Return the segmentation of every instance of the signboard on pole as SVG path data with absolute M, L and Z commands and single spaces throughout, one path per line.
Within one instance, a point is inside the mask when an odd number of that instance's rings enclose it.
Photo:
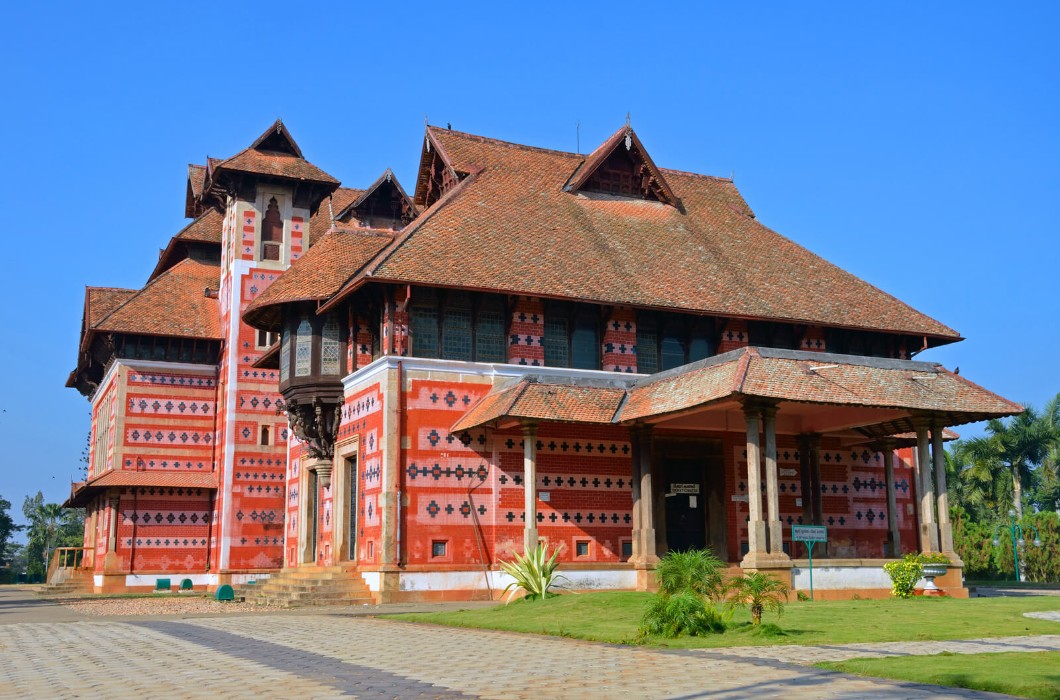
M 813 601 L 813 548 L 816 543 L 827 543 L 827 527 L 816 525 L 792 525 L 792 540 L 805 543 L 808 551 L 810 591 L 810 600 Z
M 808 543 L 827 542 L 827 527 L 814 525 L 792 525 L 792 540 Z

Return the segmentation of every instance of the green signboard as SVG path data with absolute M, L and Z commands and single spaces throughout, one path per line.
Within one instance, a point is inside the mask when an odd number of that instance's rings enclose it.
M 814 544 L 827 542 L 827 527 L 816 525 L 792 525 L 792 540 L 805 543 L 808 551 L 809 566 L 810 600 L 813 601 L 813 550 Z
M 827 541 L 827 527 L 814 525 L 792 525 L 792 540 L 795 541 L 810 543 Z

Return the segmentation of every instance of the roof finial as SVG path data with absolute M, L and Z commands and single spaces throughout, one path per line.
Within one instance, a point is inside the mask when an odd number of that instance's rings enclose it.
M 430 125 L 429 124 L 428 118 L 426 113 L 424 113 L 424 121 L 425 127 Z
M 392 181 L 393 174 L 391 168 L 388 167 L 386 170 L 385 175 L 386 180 L 388 183 Z
M 329 230 L 336 228 L 335 222 L 335 218 L 332 206 L 332 197 L 328 196 L 328 207 L 330 222 Z
M 626 123 L 627 128 L 630 127 L 631 119 L 630 111 L 629 113 L 627 110 L 626 120 L 625 125 Z

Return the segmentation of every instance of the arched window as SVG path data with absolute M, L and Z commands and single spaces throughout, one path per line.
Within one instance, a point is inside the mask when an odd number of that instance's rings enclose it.
M 295 341 L 295 377 L 308 376 L 311 372 L 312 346 L 313 334 L 311 325 L 307 317 L 303 315 L 297 329 Z
M 321 375 L 340 375 L 340 352 L 341 348 L 339 324 L 334 315 L 329 315 L 323 325 L 321 337 Z
M 268 203 L 261 227 L 261 259 L 279 261 L 281 257 L 284 227 L 276 198 L 272 197 Z

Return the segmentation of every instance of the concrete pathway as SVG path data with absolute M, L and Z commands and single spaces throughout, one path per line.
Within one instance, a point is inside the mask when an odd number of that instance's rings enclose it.
M 863 656 L 1059 649 L 1060 635 L 965 641 L 843 645 L 820 647 L 764 647 L 706 650 L 670 650 L 600 644 L 550 637 L 411 624 L 365 617 L 365 608 L 321 609 L 207 617 L 156 616 L 89 618 L 21 589 L 0 588 L 0 698 L 244 698 L 267 697 L 458 698 L 462 697 L 575 699 L 590 698 L 826 698 L 997 698 L 991 694 L 851 676 L 813 668 L 805 664 Z
M 735 647 L 695 651 L 712 658 L 766 659 L 785 663 L 812 664 L 828 661 L 842 661 L 857 658 L 874 658 L 931 655 L 943 653 L 968 654 L 1018 652 L 1060 651 L 1060 634 L 1054 635 L 1021 636 L 964 640 L 924 641 L 869 643 L 854 643 L 838 645 L 802 646 L 788 645 L 764 647 Z M 1042 613 L 1058 615 L 1056 619 L 1060 622 L 1060 613 Z
M 989 698 L 989 694 L 849 676 L 770 659 L 694 651 L 676 651 L 607 645 L 558 638 L 412 624 L 359 617 L 319 615 L 260 615 L 179 620 L 149 618 L 134 622 L 19 623 L 0 627 L 0 698 L 130 698 L 161 697 L 206 698 L 292 697 L 433 698 L 725 698 Z

